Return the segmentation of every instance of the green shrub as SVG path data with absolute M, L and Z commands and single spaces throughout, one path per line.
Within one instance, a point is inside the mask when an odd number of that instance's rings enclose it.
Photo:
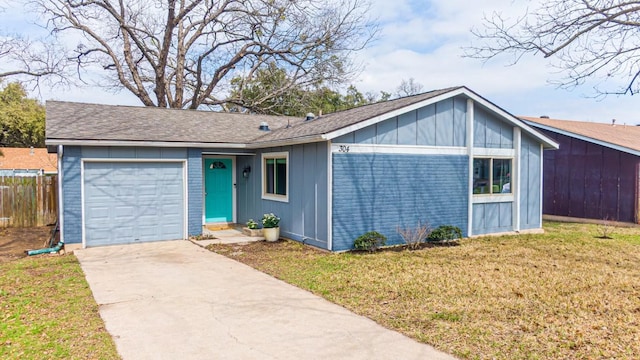
M 362 235 L 355 240 L 353 246 L 357 250 L 367 250 L 371 252 L 376 250 L 381 246 L 385 245 L 387 238 L 383 235 L 378 232 L 374 231 L 370 231 Z
M 457 240 L 462 238 L 462 232 L 460 228 L 456 226 L 448 225 L 441 225 L 431 232 L 429 236 L 427 237 L 427 241 L 434 241 L 453 240 Z

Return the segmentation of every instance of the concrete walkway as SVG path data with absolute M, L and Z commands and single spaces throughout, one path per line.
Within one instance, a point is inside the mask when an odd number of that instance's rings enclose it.
M 368 319 L 354 314 L 339 306 L 255 270 L 245 265 L 208 251 L 187 241 L 171 241 L 84 249 L 75 252 L 85 273 L 109 333 L 113 336 L 118 350 L 124 360 L 143 359 L 429 359 L 452 359 L 454 358 L 380 326 Z
M 266 239 L 263 237 L 251 237 L 246 235 L 242 233 L 241 227 L 234 227 L 229 229 L 219 230 L 209 230 L 203 227 L 203 235 L 215 237 L 213 239 L 193 240 L 192 242 L 202 247 L 205 247 L 211 244 L 225 244 L 246 243 L 251 242 L 262 241 Z

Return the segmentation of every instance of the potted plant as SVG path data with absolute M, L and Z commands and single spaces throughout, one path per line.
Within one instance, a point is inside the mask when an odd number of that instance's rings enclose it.
M 263 227 L 263 235 L 265 238 L 265 240 L 273 242 L 278 240 L 280 232 L 279 229 L 279 225 L 280 219 L 276 215 L 272 213 L 267 213 L 269 214 L 264 214 L 261 220 Z
M 257 237 L 262 236 L 262 229 L 259 229 L 259 224 L 251 218 L 246 224 L 247 226 L 243 228 L 243 233 L 246 235 L 253 237 Z

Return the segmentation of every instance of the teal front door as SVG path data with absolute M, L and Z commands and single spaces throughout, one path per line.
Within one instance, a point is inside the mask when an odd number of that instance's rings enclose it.
M 232 159 L 222 158 L 204 158 L 204 165 L 205 223 L 228 222 L 233 222 L 233 164 Z

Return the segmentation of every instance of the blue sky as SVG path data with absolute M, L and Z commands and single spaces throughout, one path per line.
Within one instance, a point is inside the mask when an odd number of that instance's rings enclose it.
M 354 82 L 357 88 L 364 92 L 393 91 L 402 79 L 413 78 L 428 90 L 460 85 L 465 85 L 514 115 L 540 116 L 547 115 L 553 118 L 603 122 L 609 122 L 615 118 L 620 123 L 635 124 L 640 123 L 637 96 L 609 96 L 603 99 L 593 99 L 593 84 L 586 84 L 570 91 L 561 89 L 549 84 L 548 80 L 557 78 L 549 62 L 541 57 L 527 57 L 515 66 L 505 66 L 508 60 L 499 58 L 487 63 L 462 57 L 464 47 L 469 45 L 473 39 L 469 29 L 481 23 L 483 15 L 498 11 L 513 18 L 524 13 L 536 1 L 498 0 L 421 0 L 372 0 L 371 14 L 381 23 L 380 38 L 356 56 L 356 60 L 364 66 L 364 70 Z M 116 94 L 108 93 L 96 88 L 42 90 L 33 94 L 43 100 L 50 99 L 84 102 L 132 105 L 141 105 L 138 100 L 124 91 Z M 38 33 L 42 30 L 33 28 L 22 10 L 9 8 L 5 13 L 0 13 L 0 31 Z

